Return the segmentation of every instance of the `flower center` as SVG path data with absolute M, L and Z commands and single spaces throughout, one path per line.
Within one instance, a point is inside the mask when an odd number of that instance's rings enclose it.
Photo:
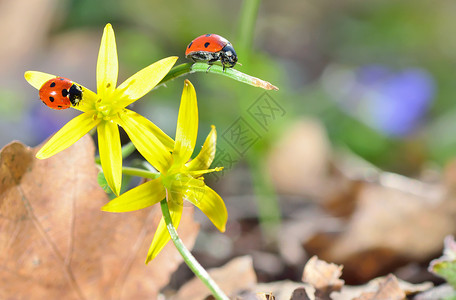
M 105 120 L 109 120 L 117 116 L 117 114 L 122 108 L 123 107 L 118 107 L 118 105 L 116 105 L 118 99 L 116 98 L 114 93 L 107 96 L 103 98 L 99 98 L 95 103 L 96 117 L 97 118 Z
M 112 109 L 111 105 L 103 104 L 99 105 L 99 103 L 98 102 L 102 102 L 101 99 L 97 102 L 96 107 L 97 115 L 97 119 L 98 118 L 105 120 L 109 120 L 110 119 L 112 115 L 111 116 Z

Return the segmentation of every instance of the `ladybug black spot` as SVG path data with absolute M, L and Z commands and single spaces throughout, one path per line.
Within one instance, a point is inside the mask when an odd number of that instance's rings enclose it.
M 50 85 L 50 87 L 55 87 L 56 83 L 54 82 L 53 81 Z
M 63 108 L 63 107 L 59 105 L 58 108 Z
M 111 87 L 111 83 L 107 83 L 106 88 L 110 88 Z
M 213 34 L 207 34 L 204 36 L 208 37 L 212 35 Z
M 61 92 L 63 97 L 67 97 L 69 93 L 67 89 L 62 89 L 62 91 Z
M 192 47 L 193 42 L 193 40 L 188 46 L 187 48 L 190 49 L 191 45 Z
M 54 97 L 49 96 L 51 97 L 49 97 L 50 102 L 54 102 Z
M 211 44 L 208 42 L 206 42 L 204 45 L 205 49 L 206 48 Z

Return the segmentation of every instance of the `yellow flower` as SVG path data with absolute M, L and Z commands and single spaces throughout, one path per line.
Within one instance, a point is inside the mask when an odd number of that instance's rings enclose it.
M 165 149 L 155 153 L 155 160 L 146 159 L 160 172 L 160 177 L 156 178 L 126 192 L 103 206 L 102 210 L 112 212 L 126 212 L 141 209 L 158 203 L 166 197 L 169 207 L 173 225 L 177 228 L 181 218 L 184 199 L 198 207 L 212 222 L 220 231 L 224 232 L 227 219 L 227 212 L 224 202 L 218 194 L 204 183 L 203 174 L 221 170 L 221 168 L 209 169 L 215 155 L 216 143 L 216 131 L 214 125 L 206 140 L 200 152 L 193 160 L 189 161 L 194 150 L 197 138 L 198 122 L 198 114 L 196 94 L 192 84 L 186 79 L 181 100 L 178 118 L 175 143 L 172 155 Z M 163 217 L 162 217 L 149 250 L 146 263 L 155 258 L 170 239 Z M 151 146 L 150 151 L 155 151 Z
M 104 29 L 98 57 L 96 74 L 97 82 L 97 94 L 82 86 L 83 97 L 79 104 L 72 107 L 83 112 L 65 125 L 42 147 L 35 156 L 40 159 L 45 159 L 69 147 L 93 128 L 97 127 L 100 158 L 102 167 L 107 181 L 114 193 L 118 195 L 120 191 L 122 176 L 122 165 L 121 146 L 118 125 L 122 126 L 139 152 L 150 161 L 157 165 L 154 155 L 155 150 L 172 150 L 175 142 L 150 121 L 125 107 L 142 97 L 158 84 L 176 62 L 177 57 L 169 57 L 161 60 L 139 71 L 117 87 L 118 67 L 117 51 L 114 32 L 110 23 Z M 44 83 L 58 76 L 35 71 L 26 71 L 25 78 L 35 89 L 40 89 Z

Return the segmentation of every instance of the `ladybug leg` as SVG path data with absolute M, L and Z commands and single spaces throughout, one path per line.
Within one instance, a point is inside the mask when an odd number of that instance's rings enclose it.
M 209 66 L 208 67 L 206 73 L 207 73 L 212 66 L 214 62 L 218 61 L 218 58 L 213 58 L 215 59 L 212 59 L 207 62 Z
M 226 69 L 225 64 L 226 66 L 226 61 L 222 55 L 220 58 L 220 60 L 223 68 L 223 72 L 225 72 L 225 67 Z

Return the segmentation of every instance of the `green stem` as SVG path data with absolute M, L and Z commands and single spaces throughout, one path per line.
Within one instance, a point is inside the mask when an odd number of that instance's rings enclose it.
M 221 300 L 229 300 L 229 299 L 210 276 L 207 272 L 198 262 L 190 252 L 185 246 L 182 241 L 179 237 L 175 228 L 172 223 L 168 205 L 166 199 L 165 199 L 160 202 L 163 216 L 165 222 L 169 233 L 174 244 L 179 252 L 183 258 L 185 262 L 194 273 L 210 290 L 215 298 Z
M 250 51 L 254 34 L 255 25 L 257 17 L 259 7 L 261 0 L 244 0 L 242 5 L 241 12 L 241 16 L 239 24 L 238 40 L 237 43 L 238 53 L 248 61 L 248 55 L 250 55 Z
M 122 173 L 126 175 L 128 175 L 146 178 L 153 179 L 155 179 L 159 177 L 160 175 L 159 173 L 155 173 L 147 170 L 137 168 L 129 167 L 122 167 Z
M 136 149 L 133 143 L 131 141 L 129 142 L 123 146 L 121 150 L 122 158 L 125 158 L 132 154 Z

